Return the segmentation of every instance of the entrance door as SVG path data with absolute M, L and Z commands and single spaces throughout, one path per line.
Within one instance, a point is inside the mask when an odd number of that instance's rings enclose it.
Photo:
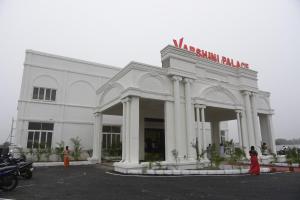
M 145 161 L 164 161 L 165 159 L 165 140 L 164 129 L 158 129 L 146 128 L 145 131 Z

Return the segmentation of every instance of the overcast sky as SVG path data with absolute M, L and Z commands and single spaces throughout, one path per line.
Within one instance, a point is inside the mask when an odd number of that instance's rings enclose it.
M 148 1 L 134 0 L 119 1 L 63 0 L 0 0 L 0 62 L 1 72 L 0 85 L 2 94 L 0 108 L 0 142 L 4 141 L 9 134 L 12 116 L 16 118 L 17 101 L 19 97 L 25 52 L 25 48 L 121 67 L 133 60 L 154 65 L 161 66 L 160 50 L 167 45 L 172 43 L 172 39 L 184 37 L 186 43 L 249 63 L 252 69 L 258 71 L 258 81 L 259 89 L 271 92 L 271 104 L 276 113 L 273 118 L 275 137 L 293 138 L 300 137 L 300 115 L 299 103 L 300 99 L 300 0 L 251 0 L 247 1 L 233 0 L 199 0 L 195 1 L 155 0 Z

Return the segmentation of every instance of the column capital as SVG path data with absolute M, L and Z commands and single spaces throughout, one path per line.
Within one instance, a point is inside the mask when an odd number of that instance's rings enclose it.
M 244 91 L 241 91 L 243 95 L 248 96 L 252 95 L 251 94 L 251 91 L 246 90 L 242 90 Z
M 205 110 L 206 106 L 207 105 L 199 104 L 195 104 L 194 106 L 197 108 L 204 108 Z
M 256 97 L 258 93 L 256 92 L 251 92 L 251 96 L 254 97 Z
M 185 78 L 187 77 L 183 78 L 183 82 L 186 83 L 187 83 L 191 84 L 194 80 L 190 78 Z
M 242 113 L 242 110 L 238 109 L 237 109 L 234 111 L 238 114 Z
M 97 111 L 97 112 L 92 113 L 94 114 L 94 117 L 100 117 L 98 116 L 102 115 L 102 113 Z
M 122 101 L 120 102 L 124 103 L 128 102 L 132 99 L 130 97 L 126 97 L 120 100 Z
M 182 79 L 182 77 L 180 76 L 175 75 L 171 77 L 173 81 L 181 81 Z

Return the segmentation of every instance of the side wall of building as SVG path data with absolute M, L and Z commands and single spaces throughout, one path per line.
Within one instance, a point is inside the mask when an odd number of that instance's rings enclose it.
M 51 147 L 55 148 L 59 142 L 64 141 L 67 145 L 71 145 L 70 138 L 79 137 L 84 149 L 92 149 L 93 127 L 94 122 L 93 115 L 94 110 L 97 103 L 96 92 L 97 89 L 119 71 L 118 68 L 57 56 L 34 51 L 26 51 L 26 55 L 23 74 L 22 83 L 18 105 L 17 124 L 15 142 L 18 146 L 27 148 L 28 128 L 29 122 L 53 123 L 55 128 L 53 129 Z M 33 98 L 34 87 L 39 88 L 48 88 L 56 90 L 56 97 L 54 101 L 42 99 L 42 100 Z M 108 116 L 104 118 L 104 124 L 121 124 L 121 119 L 114 117 Z

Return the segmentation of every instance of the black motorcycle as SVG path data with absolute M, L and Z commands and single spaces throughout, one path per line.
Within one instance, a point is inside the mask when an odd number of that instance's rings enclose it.
M 33 178 L 32 177 L 34 168 L 33 167 L 33 162 L 31 161 L 26 161 L 26 157 L 17 158 L 13 158 L 13 156 L 9 154 L 6 156 L 2 157 L 2 163 L 0 160 L 0 167 L 11 166 L 17 166 L 19 171 L 19 175 L 27 179 Z
M 1 168 L 0 169 L 0 188 L 5 191 L 10 191 L 14 189 L 18 184 L 18 177 L 17 177 L 19 173 L 18 171 L 18 167 L 16 166 L 6 166 Z

